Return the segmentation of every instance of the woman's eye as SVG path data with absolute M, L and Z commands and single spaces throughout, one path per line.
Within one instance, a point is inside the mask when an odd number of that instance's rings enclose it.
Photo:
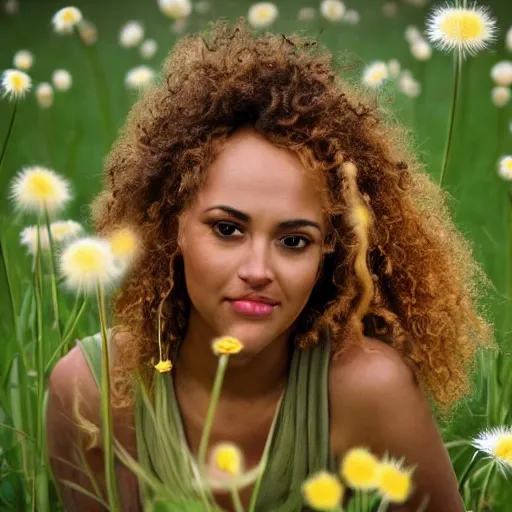
M 240 231 L 237 227 L 236 225 L 226 222 L 217 222 L 213 224 L 213 228 L 222 236 L 225 237 L 230 237 L 233 233 L 233 232 L 237 230 Z
M 301 249 L 305 248 L 310 245 L 311 241 L 308 239 L 304 237 L 300 236 L 290 236 L 285 238 L 284 237 L 283 242 L 289 241 L 289 244 L 285 244 L 285 247 L 292 249 Z

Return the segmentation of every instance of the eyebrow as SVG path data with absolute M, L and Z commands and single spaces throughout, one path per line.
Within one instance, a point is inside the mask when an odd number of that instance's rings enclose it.
M 321 226 L 316 222 L 307 219 L 299 218 L 297 219 L 291 219 L 283 221 L 278 224 L 278 229 L 281 230 L 293 229 L 297 228 L 310 226 L 316 228 L 321 232 L 322 230 Z M 216 209 L 222 210 L 236 218 L 241 221 L 245 222 L 249 222 L 251 218 L 248 214 L 241 211 L 225 205 L 216 205 L 206 209 L 205 212 L 207 212 Z

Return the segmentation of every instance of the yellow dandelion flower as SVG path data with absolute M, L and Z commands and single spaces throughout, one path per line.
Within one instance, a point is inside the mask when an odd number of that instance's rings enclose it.
M 393 459 L 386 459 L 380 463 L 378 471 L 378 483 L 377 490 L 383 499 L 391 503 L 402 503 L 406 501 L 410 495 L 412 490 L 412 481 L 411 477 L 412 469 L 404 469 L 401 463 Z
M 41 214 L 46 210 L 48 214 L 52 214 L 61 209 L 71 198 L 70 188 L 68 182 L 63 178 L 50 169 L 38 166 L 24 168 L 13 180 L 11 191 L 11 196 L 17 208 L 23 211 L 30 211 Z
M 140 65 L 127 72 L 125 79 L 125 83 L 126 87 L 132 89 L 143 88 L 147 86 L 152 82 L 155 75 L 153 70 L 147 66 L 144 65 Z
M 247 17 L 249 24 L 256 28 L 261 28 L 270 26 L 277 19 L 278 15 L 278 8 L 274 3 L 270 2 L 257 2 L 250 6 Z
M 302 486 L 302 492 L 307 505 L 316 510 L 328 511 L 334 509 L 339 506 L 343 496 L 344 489 L 340 481 L 333 475 L 325 471 L 319 471 L 307 479 Z
M 243 348 L 243 344 L 237 339 L 233 337 L 227 336 L 222 336 L 213 340 L 212 345 L 213 352 L 217 355 L 231 355 L 239 353 Z
M 120 270 L 116 263 L 108 242 L 102 239 L 93 237 L 86 237 L 70 243 L 62 252 L 60 256 L 60 269 L 68 287 L 78 291 L 95 291 L 97 286 L 100 285 L 105 288 L 110 287 L 116 283 L 121 274 Z
M 369 87 L 374 88 L 379 88 L 385 83 L 389 76 L 389 71 L 386 63 L 382 61 L 376 61 L 371 63 L 364 69 L 362 79 L 363 84 Z
M 1 87 L 4 92 L 3 97 L 9 96 L 9 99 L 13 99 L 23 98 L 30 89 L 32 85 L 31 77 L 22 71 L 10 69 L 5 71 L 2 76 Z
M 55 31 L 60 34 L 71 33 L 73 30 L 74 26 L 79 24 L 82 19 L 82 13 L 78 8 L 71 6 L 60 9 L 55 14 L 52 19 L 53 26 Z
M 370 490 L 376 488 L 378 484 L 379 466 L 379 460 L 365 448 L 354 448 L 345 455 L 340 470 L 341 475 L 345 480 L 348 486 L 355 489 L 366 490 Z
M 213 460 L 215 464 L 220 470 L 225 472 L 232 476 L 237 476 L 241 473 L 243 460 L 242 454 L 239 448 L 232 443 L 220 443 L 213 448 Z
M 470 7 L 460 7 L 457 2 L 454 7 L 445 6 L 441 7 L 435 7 L 427 19 L 426 24 L 427 28 L 426 33 L 431 43 L 442 51 L 458 51 L 463 58 L 467 54 L 473 55 L 482 50 L 486 49 L 496 38 L 496 19 L 491 16 L 487 7 L 478 6 L 475 4 Z
M 35 93 L 36 98 L 40 107 L 43 108 L 48 108 L 52 106 L 54 97 L 54 94 L 52 86 L 49 83 L 43 82 L 37 86 Z
M 169 372 L 172 370 L 173 366 L 171 360 L 167 359 L 168 360 L 161 360 L 155 365 L 154 366 L 157 371 L 161 373 Z
M 176 20 L 178 19 L 187 18 L 192 12 L 192 3 L 188 0 L 158 0 L 158 4 L 161 11 L 166 15 L 171 18 Z
M 498 173 L 500 177 L 506 180 L 512 180 L 512 155 L 507 155 L 502 157 L 499 161 L 498 166 Z
M 69 90 L 72 84 L 72 79 L 71 75 L 67 70 L 63 69 L 57 69 L 52 74 L 52 80 L 53 84 L 56 89 L 61 91 L 65 91 Z
M 20 50 L 14 55 L 13 62 L 14 67 L 21 70 L 25 70 L 25 71 L 29 69 L 33 66 L 34 58 L 33 54 L 27 50 Z
M 512 426 L 500 426 L 481 432 L 476 439 L 472 440 L 471 444 L 479 450 L 485 453 L 498 464 L 498 467 L 505 477 L 512 469 Z M 512 158 L 509 164 L 512 169 Z
M 339 0 L 323 0 L 320 5 L 320 11 L 323 17 L 332 22 L 340 21 L 343 17 L 345 13 L 346 9 L 345 5 Z

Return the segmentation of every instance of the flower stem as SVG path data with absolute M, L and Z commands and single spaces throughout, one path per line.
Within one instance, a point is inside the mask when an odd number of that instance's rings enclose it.
M 445 175 L 449 157 L 449 153 L 451 148 L 456 107 L 459 88 L 460 79 L 462 64 L 460 53 L 456 51 L 454 58 L 454 81 L 453 96 L 450 116 L 448 124 L 448 134 L 446 142 L 440 177 L 439 182 L 439 186 L 442 187 Z
M 468 479 L 471 475 L 471 471 L 479 458 L 477 458 L 478 452 L 475 452 L 470 462 L 466 467 L 461 476 L 459 483 L 458 490 L 459 488 L 459 493 L 462 493 L 465 484 Z
M 485 496 L 487 492 L 491 478 L 496 466 L 496 464 L 491 464 L 488 472 L 485 478 L 485 479 L 480 495 L 477 506 L 477 512 L 481 511 L 484 504 Z
M 10 138 L 14 124 L 15 117 L 17 110 L 17 106 L 18 102 L 16 99 L 13 106 L 13 109 L 10 120 L 7 133 L 0 155 L 0 170 L 2 165 L 3 160 Z
M 202 434 L 199 446 L 198 456 L 199 468 L 204 475 L 205 467 L 206 455 L 210 434 L 216 408 L 220 395 L 222 384 L 230 355 L 221 355 L 218 359 L 218 363 L 212 393 Z
M 119 500 L 114 463 L 115 462 L 113 444 L 113 430 L 110 397 L 110 371 L 109 350 L 106 323 L 105 300 L 102 286 L 98 282 L 97 291 L 97 298 L 100 321 L 102 342 L 102 358 L 101 381 L 101 404 L 103 424 L 103 441 L 106 485 L 110 510 L 116 512 L 120 510 Z
M 241 502 L 239 494 L 237 488 L 233 486 L 230 491 L 235 510 L 235 512 L 245 512 L 244 508 Z
M 387 510 L 388 506 L 388 501 L 384 499 L 382 499 L 377 510 L 377 512 L 384 512 Z

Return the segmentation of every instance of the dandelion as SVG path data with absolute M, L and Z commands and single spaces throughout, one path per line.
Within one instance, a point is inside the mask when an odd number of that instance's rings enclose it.
M 171 32 L 177 35 L 181 35 L 185 33 L 187 26 L 188 22 L 188 18 L 179 18 L 181 19 L 177 19 L 172 23 L 171 28 Z
M 66 220 L 64 221 L 55 221 L 50 224 L 50 230 L 53 240 L 57 242 L 62 242 L 71 238 L 75 236 L 83 230 L 82 224 L 72 220 Z
M 151 83 L 153 79 L 155 74 L 153 70 L 147 66 L 141 65 L 134 68 L 127 72 L 125 79 L 125 84 L 127 88 L 132 89 L 143 88 L 147 86 Z
M 386 459 L 381 462 L 379 467 L 378 486 L 377 490 L 381 497 L 388 502 L 395 503 L 402 503 L 406 501 L 410 495 L 412 490 L 412 484 L 411 479 L 412 469 L 404 469 L 401 463 L 393 459 Z
M 505 41 L 506 47 L 508 51 L 512 52 L 512 25 L 508 30 L 505 37 Z
M 82 13 L 78 8 L 70 6 L 71 7 L 66 7 L 56 12 L 52 19 L 52 22 L 54 26 L 54 30 L 58 33 L 63 34 L 72 32 L 74 27 L 80 23 L 82 19 Z
M 354 448 L 347 453 L 342 462 L 340 470 L 341 475 L 345 480 L 349 487 L 362 490 L 370 490 L 376 488 L 378 484 L 379 467 L 379 462 L 375 456 L 370 453 L 366 448 Z
M 211 6 L 209 2 L 205 0 L 197 1 L 194 7 L 196 12 L 200 15 L 204 15 L 208 13 L 211 9 Z
M 322 0 L 320 7 L 320 11 L 323 16 L 330 21 L 334 22 L 339 21 L 342 19 L 345 13 L 346 9 L 345 5 L 339 0 Z
M 28 253 L 35 255 L 38 251 L 37 234 L 37 225 L 25 227 L 20 234 L 20 241 L 21 245 L 26 247 Z M 49 247 L 49 239 L 48 232 L 46 228 L 40 227 L 39 234 L 39 242 L 41 250 L 47 250 Z
M 422 39 L 422 35 L 420 31 L 417 27 L 413 25 L 410 25 L 406 27 L 405 34 L 405 38 L 408 42 L 411 45 L 418 40 Z
M 39 166 L 25 167 L 14 179 L 11 188 L 11 197 L 19 210 L 35 212 L 42 215 L 45 211 L 50 215 L 63 208 L 66 203 L 71 199 L 70 187 L 67 181 L 52 170 Z
M 313 7 L 304 7 L 300 8 L 297 15 L 297 19 L 300 21 L 312 21 L 316 19 L 317 17 L 317 10 Z
M 411 53 L 416 60 L 421 61 L 425 61 L 430 59 L 432 54 L 432 50 L 430 45 L 426 41 L 422 39 L 417 39 L 411 46 Z
M 388 1 L 382 5 L 382 7 L 381 11 L 383 16 L 389 18 L 395 17 L 397 13 L 398 7 L 395 1 Z
M 348 9 L 343 16 L 342 21 L 350 25 L 357 25 L 360 21 L 360 16 L 359 12 L 353 9 Z
M 139 45 L 142 40 L 144 36 L 144 29 L 140 23 L 136 21 L 129 21 L 121 28 L 119 36 L 119 42 L 122 47 L 126 48 L 130 48 Z
M 488 454 L 491 459 L 497 464 L 500 470 L 506 477 L 506 471 L 512 471 L 512 426 L 498 426 L 480 433 L 477 438 L 472 439 L 472 445 L 482 452 Z M 500 168 L 507 168 L 509 173 L 512 174 L 512 157 L 507 156 L 500 159 Z
M 120 270 L 116 262 L 109 243 L 105 240 L 94 237 L 85 237 L 69 244 L 62 252 L 60 258 L 60 270 L 65 279 L 67 286 L 73 290 L 91 292 L 96 290 L 99 285 L 103 288 L 112 286 L 120 278 Z
M 387 64 L 389 75 L 394 78 L 398 77 L 400 73 L 401 67 L 400 62 L 396 59 L 390 59 Z
M 165 360 L 161 360 L 155 365 L 154 366 L 157 371 L 161 373 L 165 373 L 171 371 L 173 367 L 171 360 L 167 359 Z
M 78 25 L 78 29 L 79 35 L 82 41 L 88 46 L 90 46 L 96 43 L 98 35 L 96 26 L 91 22 L 87 20 L 82 20 Z
M 499 108 L 503 107 L 510 101 L 511 93 L 509 87 L 503 87 L 499 86 L 493 88 L 491 92 L 491 98 L 495 106 Z
M 238 339 L 228 336 L 222 336 L 213 340 L 212 345 L 213 352 L 217 355 L 231 355 L 239 353 L 243 349 L 243 345 Z
M 192 5 L 190 0 L 158 0 L 158 4 L 160 9 L 164 14 L 173 19 L 181 19 L 190 16 L 192 9 Z
M 512 61 L 500 61 L 493 66 L 491 70 L 491 78 L 497 86 L 509 87 L 508 86 L 512 85 Z
M 214 447 L 212 456 L 215 466 L 222 471 L 234 477 L 239 475 L 242 470 L 243 458 L 240 450 L 234 443 L 219 443 Z
M 275 4 L 271 2 L 257 2 L 250 6 L 247 17 L 249 24 L 257 28 L 261 28 L 269 26 L 277 19 L 278 14 L 278 10 Z
M 63 69 L 58 69 L 53 72 L 52 77 L 52 81 L 55 88 L 60 91 L 68 91 L 72 84 L 72 79 L 71 75 L 67 70 Z
M 382 86 L 389 77 L 389 72 L 386 63 L 382 61 L 375 61 L 367 66 L 363 71 L 362 82 L 367 86 L 373 88 L 378 88 Z
M 496 19 L 491 16 L 487 8 L 475 5 L 468 7 L 435 7 L 427 20 L 427 34 L 431 43 L 441 50 L 450 52 L 456 50 L 463 57 L 467 54 L 474 55 L 478 52 L 487 48 L 496 38 Z
M 49 108 L 53 103 L 53 99 L 54 95 L 52 86 L 48 83 L 42 81 L 37 87 L 35 92 L 36 98 L 40 107 L 45 108 Z
M 410 73 L 403 72 L 400 76 L 398 84 L 399 90 L 403 93 L 410 98 L 415 98 L 419 96 L 421 92 L 421 84 L 413 78 Z
M 512 155 L 507 155 L 502 157 L 499 161 L 498 166 L 498 172 L 499 176 L 505 180 L 510 181 L 512 180 Z
M 31 77 L 22 71 L 10 69 L 3 72 L 1 87 L 4 91 L 3 97 L 9 96 L 9 99 L 15 98 L 13 99 L 23 98 L 30 89 L 32 85 Z
M 325 471 L 319 471 L 307 479 L 302 486 L 302 492 L 307 505 L 316 510 L 321 510 L 326 511 L 338 508 L 343 497 L 344 489 L 339 480 L 333 475 Z
M 155 54 L 157 50 L 157 43 L 155 40 L 151 39 L 147 39 L 141 44 L 140 48 L 140 52 L 141 56 L 145 59 L 151 59 Z
M 129 228 L 122 228 L 114 233 L 109 239 L 111 250 L 115 258 L 125 267 L 129 266 L 136 256 L 138 249 L 138 241 L 133 231 Z
M 14 55 L 13 62 L 14 67 L 21 70 L 25 70 L 25 71 L 29 69 L 33 66 L 34 58 L 33 54 L 27 50 L 20 50 Z

